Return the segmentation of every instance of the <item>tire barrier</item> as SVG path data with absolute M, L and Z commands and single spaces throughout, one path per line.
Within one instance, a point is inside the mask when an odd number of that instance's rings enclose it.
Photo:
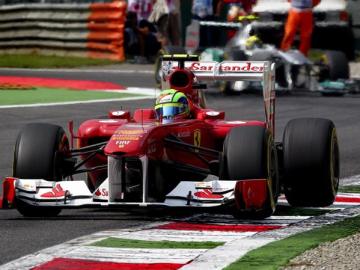
M 107 59 L 123 61 L 125 57 L 123 44 L 124 40 L 124 30 L 126 15 L 126 1 L 122 0 L 119 0 L 107 3 L 77 4 L 24 4 L 0 6 L 0 53 L 36 53 L 49 55 L 68 56 L 74 56 Z

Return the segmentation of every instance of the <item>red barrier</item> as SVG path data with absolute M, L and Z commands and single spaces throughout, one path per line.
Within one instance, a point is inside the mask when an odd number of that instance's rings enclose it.
M 124 44 L 124 30 L 125 24 L 127 3 L 123 0 L 118 0 L 111 3 L 95 3 L 90 5 L 90 10 L 91 12 L 88 18 L 88 25 L 89 33 L 87 37 L 87 47 L 89 51 L 88 56 L 94 58 L 103 58 L 122 61 L 125 60 L 125 56 L 123 44 Z
M 124 42 L 124 31 L 126 16 L 127 2 L 124 0 L 118 0 L 108 3 L 104 3 L 82 4 L 78 3 L 66 4 L 36 4 L 12 5 L 0 6 L 0 10 L 2 25 L 0 33 L 0 53 L 10 53 L 38 52 L 41 54 L 63 55 L 83 57 L 92 57 L 110 59 L 121 61 L 125 59 L 123 46 Z

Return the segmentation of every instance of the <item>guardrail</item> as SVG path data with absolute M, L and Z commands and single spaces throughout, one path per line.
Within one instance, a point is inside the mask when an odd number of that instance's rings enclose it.
M 109 59 L 121 61 L 125 59 L 123 46 L 124 36 L 124 29 L 126 14 L 126 1 L 120 0 L 107 3 L 48 4 L 44 3 L 9 5 L 0 6 L 0 53 L 23 53 L 36 52 L 42 54 L 63 55 Z

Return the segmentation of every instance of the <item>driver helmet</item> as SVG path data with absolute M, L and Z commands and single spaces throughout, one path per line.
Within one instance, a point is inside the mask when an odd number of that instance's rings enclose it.
M 155 108 L 157 119 L 161 120 L 164 123 L 168 123 L 178 119 L 183 119 L 188 118 L 190 114 L 189 105 L 188 99 L 184 93 L 173 89 L 169 89 L 161 92 L 159 96 L 156 101 Z
M 251 35 L 253 36 L 248 37 L 245 42 L 245 46 L 247 50 L 251 50 L 257 48 L 261 48 L 262 46 L 262 42 L 260 38 L 256 35 Z

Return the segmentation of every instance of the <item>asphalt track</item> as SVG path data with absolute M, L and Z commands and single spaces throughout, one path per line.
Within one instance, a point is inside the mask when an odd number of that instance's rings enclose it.
M 92 209 L 62 211 L 61 217 L 48 220 L 30 219 L 24 219 L 14 210 L 0 211 L 0 265 L 24 255 L 74 238 L 83 235 L 102 230 L 117 228 L 125 228 L 167 218 L 162 215 L 151 216 L 141 213 L 132 213 L 113 211 L 100 211 Z M 299 117 L 320 117 L 332 119 L 337 128 L 341 153 L 341 176 L 346 177 L 360 174 L 360 96 L 352 95 L 341 97 L 323 97 L 316 93 L 294 93 L 290 95 L 282 95 L 277 98 L 276 113 L 276 139 L 280 140 L 285 124 L 291 119 Z M 152 106 L 153 100 L 140 100 L 138 101 L 98 103 L 90 104 L 13 109 L 0 109 L 0 177 L 11 175 L 12 153 L 17 134 L 20 128 L 29 122 L 46 122 L 58 124 L 66 127 L 67 120 L 72 119 L 76 125 L 87 119 L 106 115 L 108 110 L 121 108 L 132 110 L 137 107 Z M 257 94 L 247 94 L 225 97 L 213 90 L 207 94 L 208 107 L 226 111 L 228 119 L 263 119 L 263 105 L 261 95 Z M 79 79 L 92 79 L 107 80 L 128 86 L 153 87 L 152 74 L 111 73 L 106 76 L 100 72 L 80 72 L 51 73 L 45 72 L 27 73 L 28 76 L 37 76 Z M 23 71 L 12 71 L 6 72 L 2 70 L 0 75 L 21 75 Z

